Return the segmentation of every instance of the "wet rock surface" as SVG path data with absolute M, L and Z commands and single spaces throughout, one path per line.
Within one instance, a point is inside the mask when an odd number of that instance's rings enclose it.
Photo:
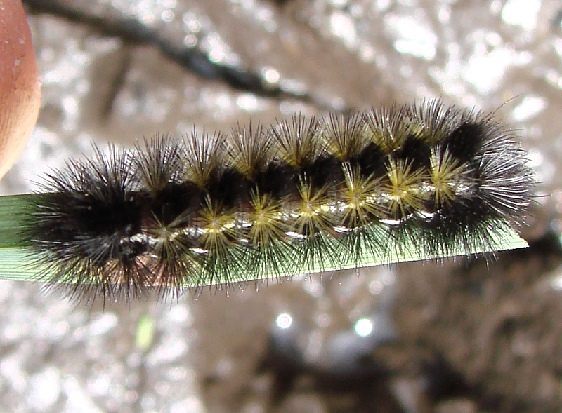
M 525 252 L 505 253 L 490 261 L 409 264 L 309 277 L 282 282 L 199 292 L 170 304 L 149 302 L 86 308 L 43 293 L 39 285 L 3 281 L 0 296 L 0 410 L 28 412 L 434 412 L 554 412 L 562 410 L 562 263 L 560 258 L 562 126 L 562 10 L 558 1 L 514 0 L 484 2 L 404 0 L 350 1 L 185 0 L 99 1 L 26 0 L 43 84 L 43 101 L 39 123 L 21 160 L 0 184 L 3 193 L 28 192 L 44 172 L 81 153 L 91 153 L 90 142 L 132 145 L 136 139 L 156 133 L 182 134 L 196 128 L 226 130 L 239 122 L 269 122 L 299 111 L 311 114 L 440 96 L 449 103 L 495 111 L 518 132 L 541 182 L 535 215 L 523 231 L 533 246 Z

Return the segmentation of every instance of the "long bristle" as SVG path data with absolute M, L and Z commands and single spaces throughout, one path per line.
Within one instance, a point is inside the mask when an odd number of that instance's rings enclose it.
M 225 149 L 223 143 L 224 139 L 220 133 L 212 134 L 204 133 L 200 135 L 194 131 L 184 138 L 185 152 L 183 161 L 185 171 L 182 180 L 194 183 L 201 188 L 205 188 L 213 176 L 217 174 L 225 161 Z
M 283 120 L 277 125 L 270 128 L 270 132 L 275 148 L 279 151 L 277 157 L 292 167 L 300 168 L 310 164 L 321 155 L 324 150 L 324 142 L 319 135 L 320 133 L 320 124 L 316 118 L 307 118 L 301 114 L 296 114 L 289 120 Z

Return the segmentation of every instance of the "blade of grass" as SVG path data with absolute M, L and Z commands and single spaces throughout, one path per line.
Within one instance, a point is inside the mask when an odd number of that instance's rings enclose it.
M 29 194 L 24 194 L 22 195 L 0 196 L 0 248 L 20 247 L 23 245 L 19 234 L 22 228 L 23 224 L 22 220 L 25 215 L 27 206 L 30 205 L 30 201 L 37 195 Z
M 0 197 L 0 279 L 33 281 L 38 275 L 44 275 L 46 268 L 42 268 L 31 262 L 29 254 L 18 235 L 22 228 L 22 219 L 25 215 L 27 206 L 34 195 L 16 195 Z M 369 266 L 459 256 L 467 253 L 460 244 L 457 249 L 450 250 L 446 255 L 432 256 L 423 255 L 413 244 L 406 243 L 394 256 L 385 259 L 375 256 L 367 251 L 363 251 L 360 266 Z M 490 225 L 497 229 L 488 249 L 476 248 L 468 253 L 474 254 L 513 249 L 524 248 L 529 245 L 511 228 L 502 222 L 491 222 Z M 343 267 L 336 267 L 334 263 L 322 263 L 323 271 L 327 271 L 353 268 L 353 264 Z M 238 278 L 231 281 L 252 281 L 246 274 L 240 274 Z M 318 265 L 309 272 L 313 273 L 320 272 L 320 265 Z M 270 278 L 272 274 L 264 273 L 261 278 Z M 286 276 L 299 275 L 298 273 L 286 274 Z

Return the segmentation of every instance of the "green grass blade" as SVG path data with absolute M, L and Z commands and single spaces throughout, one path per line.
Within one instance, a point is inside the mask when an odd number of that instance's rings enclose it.
M 26 194 L 23 195 L 0 196 L 0 248 L 22 247 L 22 242 L 19 235 L 23 224 L 22 219 L 25 215 L 26 209 L 32 199 L 38 195 Z
M 31 262 L 29 254 L 18 235 L 22 227 L 22 219 L 25 215 L 27 206 L 30 200 L 38 195 L 18 195 L 0 197 L 0 279 L 33 281 L 38 275 L 45 276 L 47 269 L 39 267 Z M 421 254 L 415 246 L 406 244 L 392 256 L 384 259 L 374 256 L 367 251 L 363 251 L 360 266 L 364 267 L 396 263 L 466 255 L 467 251 L 459 244 L 458 249 L 449 251 L 446 255 L 428 256 Z M 512 228 L 501 222 L 493 222 L 489 223 L 496 229 L 489 250 L 476 248 L 469 252 L 473 254 L 522 248 L 529 246 Z M 325 271 L 345 268 L 336 267 L 334 263 L 323 263 L 322 267 L 318 264 L 310 272 L 320 272 L 320 267 Z M 251 281 L 246 274 L 241 274 L 238 278 L 230 281 Z M 265 272 L 260 278 L 268 278 L 274 276 Z M 346 268 L 354 268 L 350 263 Z M 299 274 L 284 274 L 288 276 Z

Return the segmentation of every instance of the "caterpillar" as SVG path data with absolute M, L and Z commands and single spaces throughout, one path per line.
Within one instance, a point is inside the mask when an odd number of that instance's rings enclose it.
M 179 296 L 186 286 L 197 286 L 346 268 L 361 268 L 366 252 L 386 263 L 407 243 L 420 254 L 429 257 L 447 256 L 460 249 L 463 254 L 493 249 L 493 240 L 507 226 L 523 225 L 532 197 L 533 175 L 527 164 L 527 156 L 517 143 L 514 134 L 489 114 L 446 105 L 438 99 L 416 104 L 395 105 L 390 107 L 313 118 L 298 114 L 269 126 L 238 126 L 229 133 L 192 133 L 178 140 L 165 135 L 145 140 L 132 149 L 109 148 L 107 153 L 96 147 L 93 159 L 71 160 L 63 169 L 50 172 L 27 207 L 22 233 L 31 258 L 47 269 L 35 277 L 51 286 L 63 286 L 70 297 L 131 300 L 155 290 L 160 297 Z

